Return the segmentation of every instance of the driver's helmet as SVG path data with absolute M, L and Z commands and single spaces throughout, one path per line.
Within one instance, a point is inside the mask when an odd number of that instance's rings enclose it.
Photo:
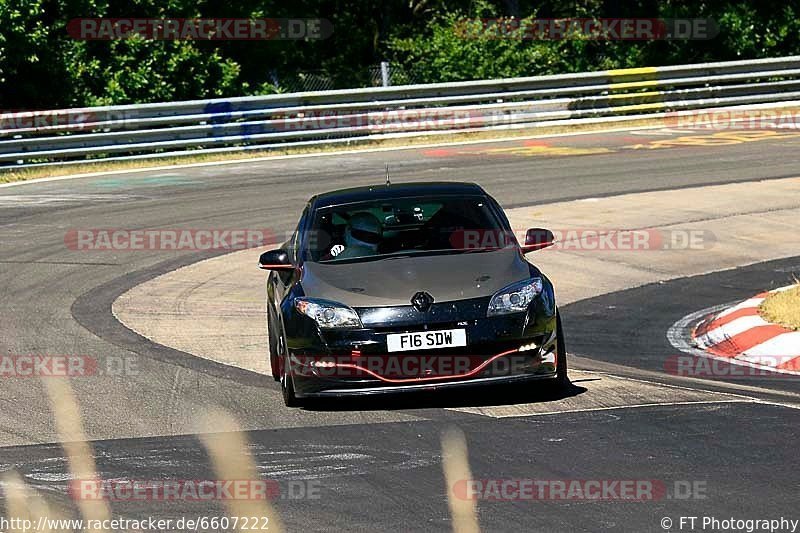
M 347 247 L 351 247 L 364 248 L 374 252 L 376 251 L 381 238 L 382 229 L 379 220 L 372 214 L 365 212 L 359 212 L 350 217 L 345 233 L 345 242 Z

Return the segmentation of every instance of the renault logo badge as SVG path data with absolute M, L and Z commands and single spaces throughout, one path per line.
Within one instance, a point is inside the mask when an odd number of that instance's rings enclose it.
M 434 299 L 428 292 L 422 291 L 416 293 L 411 300 L 412 305 L 420 312 L 424 312 L 428 310 L 434 302 Z

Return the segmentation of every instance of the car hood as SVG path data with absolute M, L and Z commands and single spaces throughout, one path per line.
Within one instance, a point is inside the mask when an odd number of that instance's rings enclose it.
M 505 286 L 530 276 L 530 266 L 514 248 L 488 252 L 466 253 L 459 254 L 406 256 L 352 263 L 305 263 L 302 284 L 305 296 L 332 300 L 354 307 L 365 307 L 410 305 L 411 298 L 419 291 L 428 291 L 437 303 L 490 296 Z

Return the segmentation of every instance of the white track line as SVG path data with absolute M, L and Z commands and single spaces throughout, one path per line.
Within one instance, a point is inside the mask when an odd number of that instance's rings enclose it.
M 497 415 L 477 413 L 470 411 L 465 411 L 466 413 L 495 418 L 524 418 L 538 416 L 553 415 L 569 413 L 576 413 L 606 411 L 650 407 L 661 407 L 712 404 L 735 403 L 766 403 L 755 399 L 722 399 L 718 400 L 708 400 L 688 401 L 657 403 L 651 403 L 635 404 L 620 406 L 615 406 L 591 408 L 573 409 L 524 414 L 519 414 Z

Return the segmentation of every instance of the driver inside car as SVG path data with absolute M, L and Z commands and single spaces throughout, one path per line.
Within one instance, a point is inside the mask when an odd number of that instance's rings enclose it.
M 334 255 L 335 248 L 331 250 L 331 254 L 337 259 L 355 258 L 376 255 L 378 250 L 378 245 L 381 239 L 382 229 L 380 222 L 374 215 L 366 212 L 360 212 L 352 215 L 349 220 L 345 233 L 345 242 L 343 250 Z

